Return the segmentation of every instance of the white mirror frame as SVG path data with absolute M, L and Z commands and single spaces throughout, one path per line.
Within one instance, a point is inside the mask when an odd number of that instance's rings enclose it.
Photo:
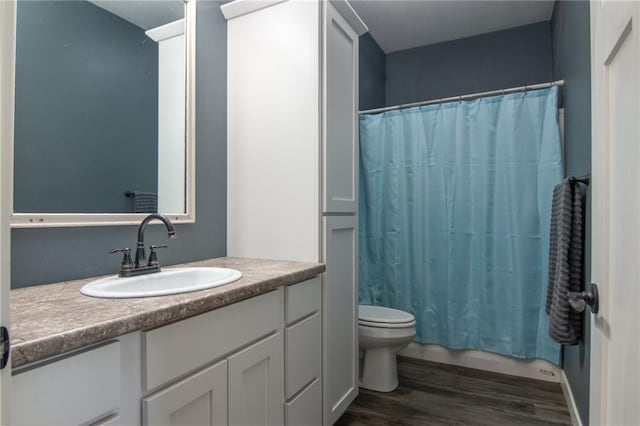
M 185 125 L 186 149 L 186 179 L 185 204 L 186 212 L 182 214 L 166 214 L 173 223 L 195 223 L 196 184 L 195 180 L 196 122 L 196 0 L 183 0 L 185 4 L 186 63 L 186 121 Z M 149 213 L 15 213 L 13 209 L 13 176 L 14 158 L 13 139 L 11 139 L 10 182 L 11 192 L 10 196 L 11 228 L 75 227 L 129 225 L 137 225 Z

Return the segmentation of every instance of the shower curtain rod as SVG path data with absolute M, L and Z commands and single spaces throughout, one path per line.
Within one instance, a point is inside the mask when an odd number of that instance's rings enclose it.
M 518 92 L 548 88 L 555 86 L 564 86 L 564 80 L 558 80 L 552 82 L 502 89 L 495 90 L 445 98 L 424 101 L 397 105 L 388 107 L 360 111 L 359 114 L 367 114 L 384 112 L 394 110 L 440 103 L 466 100 L 490 96 L 501 95 Z

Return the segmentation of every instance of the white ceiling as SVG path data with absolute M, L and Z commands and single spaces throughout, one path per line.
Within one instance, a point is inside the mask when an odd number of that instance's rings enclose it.
M 122 0 L 88 0 L 93 4 L 145 30 L 153 28 L 175 21 L 184 17 L 184 4 L 182 0 L 144 0 L 140 1 Z
M 446 41 L 468 37 L 484 33 L 502 30 L 537 22 L 549 20 L 553 9 L 553 0 L 535 1 L 512 0 L 508 1 L 468 1 L 450 0 L 446 1 L 418 0 L 351 0 L 350 3 L 368 27 L 372 36 L 386 53 Z

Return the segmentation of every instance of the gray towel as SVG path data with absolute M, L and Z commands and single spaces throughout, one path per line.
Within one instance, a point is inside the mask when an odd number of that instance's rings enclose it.
M 571 309 L 567 295 L 568 291 L 581 291 L 583 275 L 583 251 L 584 225 L 583 196 L 580 183 L 571 178 L 567 178 L 564 182 L 554 188 L 552 205 L 550 239 L 549 262 L 549 278 L 547 290 L 546 311 L 550 315 L 549 328 L 549 333 L 552 339 L 560 344 L 574 345 L 579 343 L 582 333 L 582 314 Z
M 133 191 L 132 193 L 133 203 L 133 207 L 134 213 L 157 213 L 157 194 L 153 192 Z

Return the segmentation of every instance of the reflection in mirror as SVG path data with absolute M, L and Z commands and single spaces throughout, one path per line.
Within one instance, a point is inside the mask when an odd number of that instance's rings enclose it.
M 14 172 L 14 213 L 127 213 L 160 212 L 170 214 L 185 214 L 187 202 L 186 113 L 185 7 L 183 1 L 127 1 L 98 0 L 94 1 L 19 1 L 17 13 Z

